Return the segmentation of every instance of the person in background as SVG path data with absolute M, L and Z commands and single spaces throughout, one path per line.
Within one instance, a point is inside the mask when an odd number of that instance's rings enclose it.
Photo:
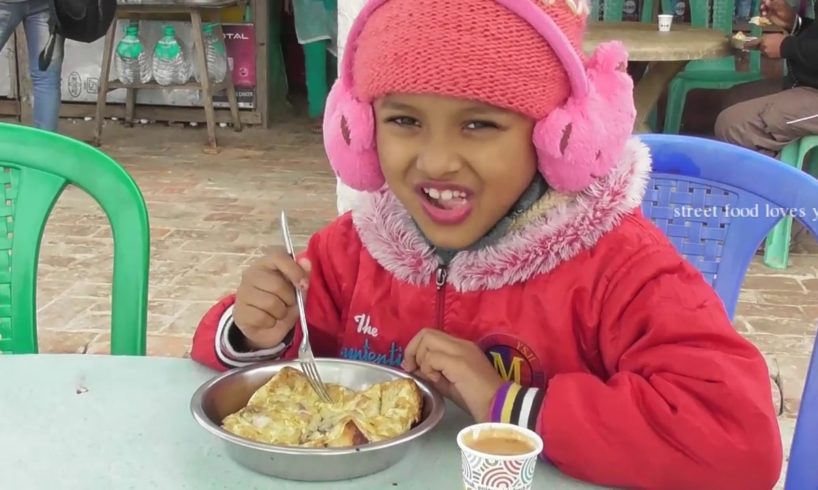
M 29 67 L 33 90 L 33 121 L 36 128 L 56 132 L 58 128 L 59 115 L 61 100 L 61 75 L 64 47 L 64 38 L 58 35 L 50 66 L 44 72 L 39 69 L 39 56 L 49 39 L 49 23 L 50 13 L 49 0 L 2 0 L 0 4 L 0 50 L 4 47 L 19 24 L 23 21 L 27 43 Z
M 761 36 L 759 48 L 763 56 L 772 59 L 784 59 L 788 74 L 782 79 L 767 79 L 735 86 L 725 96 L 725 107 L 717 118 L 714 131 L 716 138 L 775 157 L 789 143 L 803 136 L 818 134 L 818 117 L 791 124 L 787 122 L 818 114 L 818 25 L 811 19 L 800 16 L 785 0 L 763 0 L 761 7 L 762 16 L 768 18 L 774 25 L 785 29 L 787 33 L 768 33 Z

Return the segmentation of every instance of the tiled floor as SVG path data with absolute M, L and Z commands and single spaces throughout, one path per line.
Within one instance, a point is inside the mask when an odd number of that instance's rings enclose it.
M 218 134 L 224 150 L 216 156 L 202 152 L 203 128 L 170 128 L 153 124 L 130 129 L 108 124 L 102 149 L 126 166 L 139 185 L 149 206 L 152 240 L 148 349 L 152 355 L 182 356 L 187 353 L 192 333 L 203 312 L 218 298 L 237 286 L 242 269 L 267 246 L 282 243 L 276 217 L 282 205 L 290 211 L 291 226 L 297 246 L 303 244 L 310 230 L 317 229 L 335 216 L 334 178 L 327 170 L 319 137 L 311 133 L 307 125 L 289 125 L 266 131 L 249 129 L 238 134 L 226 129 Z M 56 206 L 43 240 L 38 296 L 40 341 L 43 350 L 104 352 L 108 350 L 109 296 L 112 265 L 112 240 L 107 221 L 99 206 L 80 190 L 69 188 Z M 67 123 L 62 131 L 82 139 L 91 136 L 89 123 Z
M 148 350 L 151 355 L 186 356 L 191 336 L 200 317 L 213 302 L 236 286 L 243 268 L 267 246 L 281 243 L 276 216 L 281 207 L 288 209 L 297 245 L 303 244 L 308 234 L 335 217 L 335 182 L 324 157 L 320 136 L 311 133 L 305 121 L 280 123 L 268 131 L 250 128 L 239 134 L 224 128 L 218 132 L 223 151 L 217 155 L 203 154 L 204 129 L 150 125 L 127 129 L 114 124 L 106 126 L 104 150 L 125 166 L 140 186 L 148 203 L 151 222 L 152 244 Z M 76 189 L 69 189 L 56 207 L 45 234 L 38 294 L 41 349 L 54 352 L 105 352 L 108 348 L 109 300 L 112 242 L 106 219 L 96 203 Z M 784 381 L 786 416 L 793 417 L 797 409 L 818 316 L 818 247 L 813 240 L 797 248 L 788 271 L 774 272 L 755 261 L 747 273 L 735 327 L 760 347 L 779 368 Z M 65 121 L 63 132 L 82 138 L 91 137 L 91 123 Z

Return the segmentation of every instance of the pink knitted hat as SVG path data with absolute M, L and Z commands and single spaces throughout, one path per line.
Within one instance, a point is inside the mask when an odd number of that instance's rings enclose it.
M 353 90 L 360 100 L 368 102 L 390 93 L 436 94 L 475 100 L 514 111 L 539 121 L 568 98 L 571 86 L 565 70 L 546 40 L 525 21 L 493 0 L 390 0 L 375 11 L 366 23 L 359 38 L 352 68 Z M 581 45 L 588 11 L 586 0 L 518 0 L 536 4 L 550 16 L 572 44 L 576 53 L 584 59 Z
M 583 55 L 582 43 L 588 9 L 586 0 L 368 0 L 352 26 L 339 77 L 327 98 L 323 128 L 325 148 L 334 171 L 344 183 L 358 190 L 375 191 L 386 185 L 377 154 L 373 100 L 389 93 L 440 94 L 479 101 L 515 111 L 537 120 L 531 137 L 537 152 L 539 170 L 551 186 L 561 192 L 581 192 L 606 175 L 617 165 L 633 128 L 636 112 L 633 100 L 633 80 L 626 74 L 627 53 L 622 42 L 612 41 L 597 45 L 589 59 Z

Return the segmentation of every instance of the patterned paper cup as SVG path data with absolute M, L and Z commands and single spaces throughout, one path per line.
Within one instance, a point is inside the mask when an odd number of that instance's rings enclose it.
M 461 450 L 463 483 L 466 490 L 531 490 L 538 456 L 543 451 L 543 442 L 539 435 L 532 431 L 512 424 L 496 423 L 483 423 L 470 426 L 460 431 L 457 437 L 457 443 Z M 496 432 L 510 432 L 530 445 L 533 449 L 525 454 L 505 455 L 496 455 L 476 450 L 467 445 L 467 441 Z

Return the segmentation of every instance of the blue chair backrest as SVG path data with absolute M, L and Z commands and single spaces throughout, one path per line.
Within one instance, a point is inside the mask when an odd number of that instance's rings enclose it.
M 789 459 L 785 489 L 790 490 L 805 490 L 818 489 L 818 426 L 818 337 L 817 335 L 807 373 L 805 386 L 801 402 Z
M 781 210 L 786 210 L 818 237 L 818 180 L 808 174 L 751 150 L 718 141 L 682 135 L 648 134 L 639 137 L 650 149 L 653 161 L 653 170 L 642 207 L 644 214 L 666 233 L 680 252 L 700 269 L 722 299 L 731 318 L 734 314 L 740 288 L 747 268 L 761 242 L 781 217 Z M 818 340 L 815 342 L 792 444 L 786 481 L 787 490 L 818 490 L 818 360 Z
M 803 172 L 757 152 L 719 141 L 683 135 L 647 134 L 639 137 L 650 149 L 653 161 L 653 171 L 642 206 L 644 214 L 663 230 L 680 252 L 700 270 L 720 296 L 732 319 L 745 273 L 760 244 L 778 221 L 788 212 L 818 237 L 818 180 Z

